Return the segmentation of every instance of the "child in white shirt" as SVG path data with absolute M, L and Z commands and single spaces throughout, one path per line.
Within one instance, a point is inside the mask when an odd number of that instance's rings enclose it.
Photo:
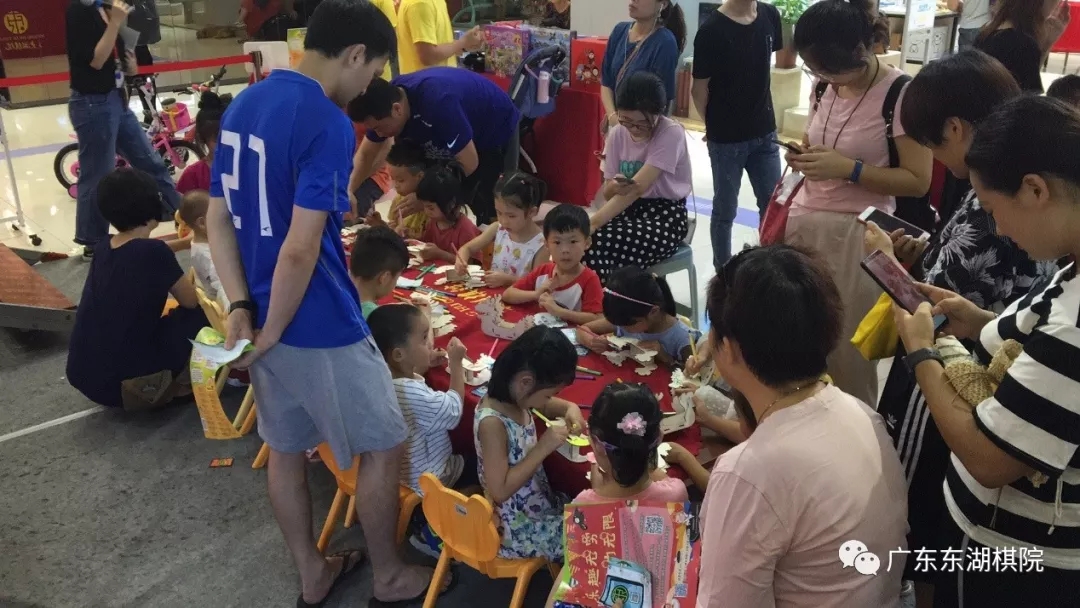
M 418 480 L 425 471 L 437 475 L 445 486 L 451 487 L 461 478 L 465 463 L 463 456 L 453 454 L 448 431 L 458 426 L 463 412 L 464 378 L 463 359 L 466 353 L 464 345 L 456 337 L 450 340 L 447 349 L 451 381 L 449 392 L 436 391 L 427 385 L 422 375 L 427 372 L 433 360 L 429 319 L 420 309 L 410 304 L 393 304 L 378 307 L 369 314 L 368 323 L 375 341 L 391 371 L 398 401 L 409 429 L 406 452 L 399 473 L 400 483 L 421 494 Z
M 204 190 L 191 190 L 182 197 L 179 212 L 181 220 L 191 229 L 193 236 L 191 244 L 191 262 L 200 285 L 210 299 L 218 302 L 224 311 L 228 310 L 230 304 L 222 286 L 211 257 L 206 228 L 206 217 L 209 201 L 209 193 Z

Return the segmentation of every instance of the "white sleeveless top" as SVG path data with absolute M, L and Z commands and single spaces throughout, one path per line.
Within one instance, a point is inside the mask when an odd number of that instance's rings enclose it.
M 497 232 L 494 243 L 493 256 L 491 266 L 492 271 L 503 272 L 518 277 L 525 276 L 531 269 L 532 262 L 537 253 L 544 245 L 544 236 L 541 231 L 526 243 L 520 243 L 513 241 L 509 232 L 505 229 L 500 227 Z

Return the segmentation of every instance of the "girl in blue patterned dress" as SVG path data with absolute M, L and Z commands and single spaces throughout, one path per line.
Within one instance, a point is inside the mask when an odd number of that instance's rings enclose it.
M 578 406 L 553 396 L 575 380 L 577 359 L 575 348 L 561 331 L 543 326 L 537 326 L 525 332 L 499 355 L 493 366 L 487 395 L 477 408 L 474 420 L 474 437 L 478 460 L 478 474 L 485 492 L 494 505 L 502 544 L 498 556 L 505 558 L 541 557 L 560 562 L 563 558 L 563 499 L 554 493 L 542 466 L 544 459 L 558 448 L 571 433 L 584 432 L 585 424 Z M 552 420 L 563 418 L 565 426 L 552 426 L 539 437 L 531 409 L 536 409 Z

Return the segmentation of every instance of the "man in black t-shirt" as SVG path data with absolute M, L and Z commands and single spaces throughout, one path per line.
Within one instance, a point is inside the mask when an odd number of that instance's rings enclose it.
M 718 271 L 731 255 L 731 230 L 738 208 L 738 198 L 744 169 L 748 173 L 757 201 L 759 213 L 763 215 L 773 189 L 780 178 L 780 163 L 770 84 L 770 64 L 772 54 L 783 46 L 779 11 L 771 5 L 753 0 L 728 0 L 699 27 L 694 46 L 692 99 L 696 108 L 705 121 L 707 143 L 713 171 L 714 191 L 711 231 L 715 267 Z
M 125 76 L 134 74 L 137 67 L 133 51 L 126 49 L 120 34 L 131 8 L 120 0 L 107 0 L 105 7 L 86 6 L 79 0 L 72 0 L 66 12 L 66 42 L 70 76 L 69 116 L 79 144 L 75 242 L 84 246 L 83 258 L 91 257 L 95 244 L 108 237 L 109 226 L 97 207 L 97 183 L 116 167 L 116 153 L 121 154 L 132 166 L 154 177 L 162 194 L 163 218 L 170 218 L 178 206 L 180 197 L 160 155 L 154 151 L 142 126 L 129 108 L 125 93 Z

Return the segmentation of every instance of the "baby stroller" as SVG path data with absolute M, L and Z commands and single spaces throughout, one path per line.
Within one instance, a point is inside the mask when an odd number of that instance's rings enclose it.
M 534 129 L 536 120 L 552 113 L 555 109 L 556 99 L 566 79 L 560 76 L 564 71 L 564 64 L 568 58 L 567 51 L 560 46 L 549 46 L 534 50 L 519 65 L 511 81 L 509 92 L 511 98 L 521 114 L 519 125 L 519 146 L 529 134 L 535 136 Z M 520 153 L 531 173 L 535 174 L 537 170 L 536 165 L 521 146 Z

